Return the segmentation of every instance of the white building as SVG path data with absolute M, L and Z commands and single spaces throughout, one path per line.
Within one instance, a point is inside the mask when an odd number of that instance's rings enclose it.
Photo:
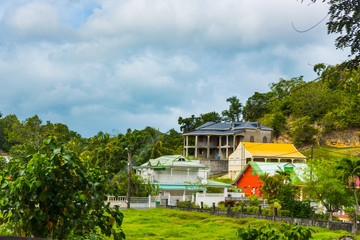
M 218 182 L 207 179 L 208 167 L 190 160 L 181 155 L 167 155 L 155 159 L 151 159 L 147 162 L 134 168 L 137 174 L 141 176 L 155 186 L 158 187 L 160 195 L 167 196 L 173 203 L 177 199 L 182 201 L 189 200 L 194 200 L 195 192 L 206 192 L 207 187 L 215 187 L 224 189 L 224 193 L 222 199 L 218 201 L 224 200 L 227 190 L 232 185 Z M 171 199 L 170 196 L 177 197 Z

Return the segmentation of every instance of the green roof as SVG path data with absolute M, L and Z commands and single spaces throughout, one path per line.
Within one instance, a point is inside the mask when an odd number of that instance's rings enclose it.
M 204 168 L 204 169 L 208 168 L 208 167 L 202 164 L 196 163 L 192 161 L 181 155 L 166 155 L 155 159 L 151 159 L 147 162 L 139 166 L 134 167 L 134 169 L 145 168 L 157 168 L 162 167 L 160 168 L 173 167 L 196 168 Z
M 299 177 L 301 177 L 303 171 L 307 168 L 307 164 L 303 163 L 275 162 L 258 162 L 250 161 L 240 173 L 236 178 L 233 184 L 235 184 L 246 170 L 251 166 L 252 167 L 254 171 L 258 176 L 264 173 L 268 173 L 271 176 L 276 174 L 276 171 L 280 170 L 284 171 L 290 168 L 293 168 L 293 174 L 291 174 L 291 178 L 295 180 L 299 180 Z

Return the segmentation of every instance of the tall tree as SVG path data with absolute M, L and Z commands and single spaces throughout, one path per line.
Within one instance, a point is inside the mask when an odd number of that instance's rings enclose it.
M 225 121 L 238 122 L 240 122 L 242 114 L 243 114 L 243 107 L 240 101 L 236 96 L 232 96 L 225 101 L 230 104 L 228 110 L 224 110 L 222 113 L 223 116 Z
M 359 179 L 360 175 L 360 159 L 359 159 L 344 158 L 337 162 L 337 164 L 336 169 L 339 170 L 339 176 L 345 185 L 345 186 L 349 186 L 352 190 L 354 195 L 355 203 L 355 209 L 357 216 L 359 213 L 359 204 L 357 194 L 357 190 L 356 181 Z
M 256 121 L 267 113 L 268 113 L 270 109 L 269 110 L 268 101 L 271 99 L 272 93 L 263 93 L 255 92 L 252 96 L 248 98 L 245 105 L 243 110 L 244 120 L 249 121 Z
M 336 34 L 340 34 L 335 41 L 335 46 L 341 49 L 350 48 L 353 59 L 345 62 L 344 66 L 351 66 L 356 69 L 360 62 L 360 55 L 359 57 L 360 49 L 360 1 L 356 0 L 322 0 L 322 2 L 327 2 L 329 5 L 329 9 L 328 13 L 331 17 L 327 23 L 328 34 L 334 33 Z M 319 0 L 311 0 L 313 3 Z M 303 2 L 306 0 L 302 0 Z
M 336 164 L 333 162 L 325 160 L 313 160 L 307 164 L 309 164 L 308 169 L 305 169 L 303 178 L 304 180 L 304 194 L 311 197 L 310 199 L 319 201 L 326 209 L 329 214 L 329 220 L 332 221 L 332 214 L 340 209 L 344 206 L 351 206 L 354 202 L 348 194 L 352 192 L 347 191 L 346 186 L 338 177 L 338 173 L 336 169 Z

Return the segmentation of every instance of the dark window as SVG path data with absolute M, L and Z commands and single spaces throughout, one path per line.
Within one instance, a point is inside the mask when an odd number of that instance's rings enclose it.
M 250 142 L 254 142 L 254 136 L 250 136 Z
M 267 137 L 265 135 L 263 138 L 263 143 L 266 143 L 267 141 Z

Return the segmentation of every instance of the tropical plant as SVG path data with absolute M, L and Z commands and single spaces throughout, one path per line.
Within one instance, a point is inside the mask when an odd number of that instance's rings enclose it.
M 105 179 L 101 171 L 97 168 L 93 168 L 87 161 L 83 161 L 79 156 L 69 150 L 63 145 L 58 145 L 54 138 L 47 138 L 38 151 L 30 157 L 28 163 L 15 159 L 11 159 L 6 169 L 0 173 L 0 208 L 3 215 L 1 221 L 14 227 L 14 231 L 20 236 L 32 236 L 41 238 L 66 239 L 70 236 L 80 236 L 87 238 L 99 231 L 108 236 L 113 235 L 115 239 L 121 239 L 125 237 L 121 229 L 115 230 L 115 223 L 120 229 L 124 215 L 118 209 L 112 210 L 104 202 L 107 196 Z
M 360 159 L 359 159 L 344 158 L 337 162 L 337 164 L 336 168 L 339 172 L 339 176 L 345 185 L 345 186 L 349 186 L 352 190 L 354 195 L 355 203 L 355 208 L 356 214 L 359 214 L 359 204 L 357 194 L 356 182 L 359 178 L 360 174 Z

